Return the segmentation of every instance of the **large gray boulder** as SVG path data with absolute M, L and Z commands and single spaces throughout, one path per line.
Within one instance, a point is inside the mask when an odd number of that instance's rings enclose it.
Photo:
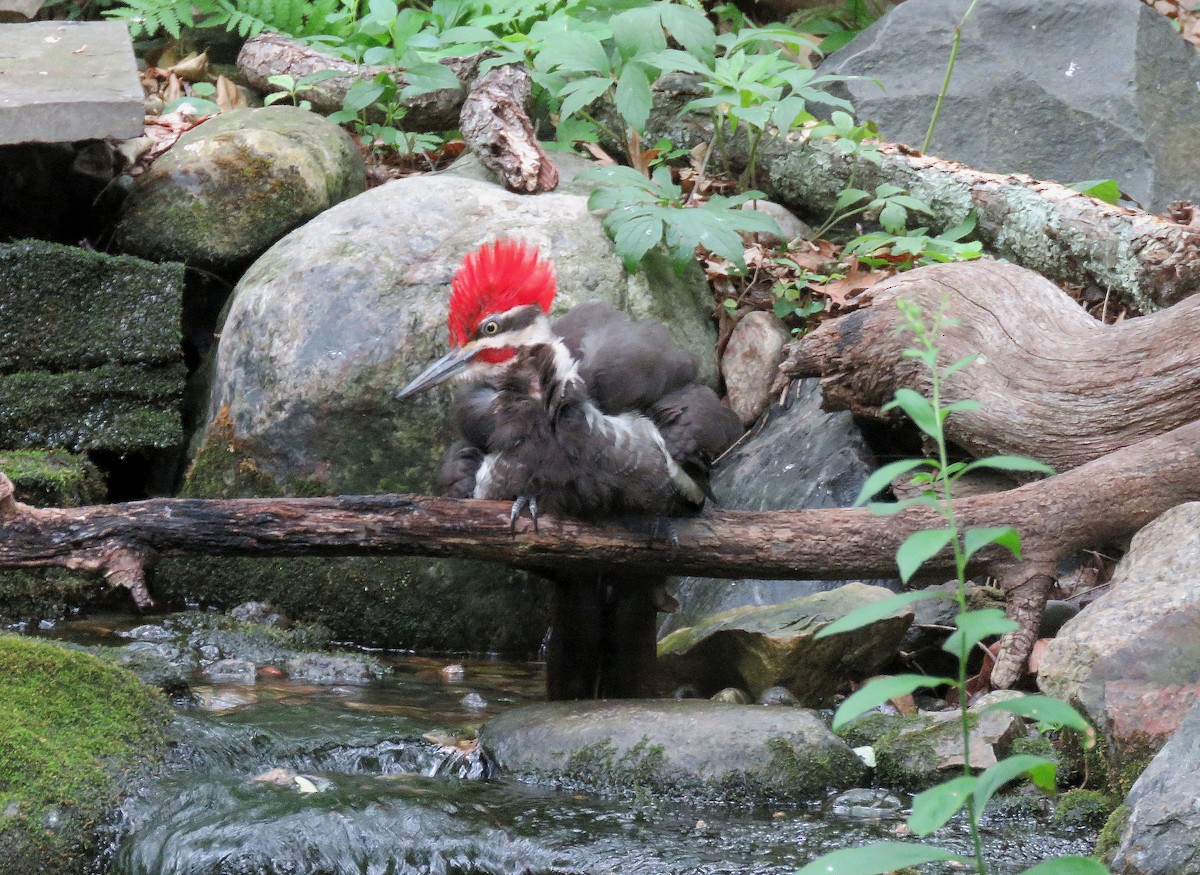
M 464 254 L 485 241 L 515 235 L 536 244 L 555 263 L 560 287 L 557 311 L 584 300 L 606 299 L 638 316 L 659 317 L 702 361 L 702 373 L 716 379 L 711 293 L 698 269 L 677 277 L 664 256 L 642 273 L 628 274 L 571 176 L 587 162 L 559 160 L 565 190 L 536 196 L 511 195 L 470 164 L 460 173 L 396 180 L 335 206 L 279 242 L 253 264 L 234 291 L 217 350 L 209 413 L 185 487 L 187 494 L 202 496 L 410 492 L 429 493 L 451 432 L 448 388 L 401 402 L 395 393 L 446 348 L 449 283 Z M 545 632 L 544 593 L 525 576 L 498 566 L 415 559 L 169 561 L 158 568 L 162 590 L 225 607 L 248 599 L 266 598 L 298 617 L 321 620 L 342 639 L 424 649 L 534 653 Z
M 467 252 L 490 239 L 515 236 L 534 243 L 555 265 L 560 288 L 555 313 L 582 301 L 607 300 L 639 317 L 657 317 L 703 362 L 702 371 L 711 381 L 716 373 L 710 292 L 698 271 L 677 278 L 664 259 L 638 274 L 627 274 L 599 220 L 588 212 L 585 195 L 566 192 L 527 196 L 513 194 L 490 182 L 449 174 L 396 180 L 342 203 L 282 240 L 254 264 L 236 288 L 220 338 L 206 440 L 220 448 L 232 437 L 262 471 L 282 483 L 300 483 L 328 492 L 430 492 L 437 463 L 451 434 L 447 390 L 400 402 L 394 393 L 447 348 L 447 294 L 453 273 Z
M 1200 829 L 1200 808 L 1197 804 L 1196 782 L 1200 769 L 1200 704 L 1190 709 L 1178 729 L 1134 784 L 1126 800 L 1127 819 L 1111 863 L 1112 871 L 1118 875 L 1200 875 L 1200 846 L 1195 839 Z
M 1063 183 L 1110 178 L 1145 208 L 1160 212 L 1173 200 L 1200 198 L 1200 155 L 1194 133 L 1200 129 L 1200 61 L 1194 48 L 1177 34 L 1165 17 L 1137 0 L 981 0 L 964 27 L 954 73 L 929 151 L 994 173 L 1018 172 Z M 942 84 L 954 34 L 971 0 L 906 0 L 822 64 L 820 72 L 863 77 L 845 83 L 859 118 L 875 119 L 884 138 L 920 147 Z
M 234 271 L 248 264 L 284 235 L 335 204 L 365 190 L 365 166 L 359 147 L 341 128 L 317 114 L 286 105 L 225 112 L 185 133 L 138 181 L 123 206 L 114 234 L 115 244 L 123 250 L 152 259 L 176 259 L 217 271 Z
M 1174 732 L 1193 705 L 1200 700 L 1200 646 L 1195 632 L 1200 622 L 1200 503 L 1188 503 L 1171 509 L 1138 532 L 1115 571 L 1107 592 L 1067 622 L 1045 650 L 1037 680 L 1043 692 L 1078 703 L 1108 740 L 1108 749 L 1124 759 L 1145 760 Z
M 484 725 L 480 740 L 504 770 L 523 780 L 615 794 L 651 793 L 721 801 L 813 801 L 823 797 L 827 789 L 853 787 L 865 773 L 864 763 L 809 710 L 699 701 L 555 702 L 514 709 Z

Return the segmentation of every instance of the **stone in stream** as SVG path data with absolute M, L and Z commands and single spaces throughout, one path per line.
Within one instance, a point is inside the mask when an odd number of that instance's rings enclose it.
M 484 725 L 480 742 L 504 770 L 521 780 L 620 794 L 640 792 L 724 801 L 814 800 L 821 798 L 829 787 L 850 788 L 866 773 L 863 763 L 812 711 L 687 700 L 630 700 L 619 702 L 554 702 L 511 710 Z

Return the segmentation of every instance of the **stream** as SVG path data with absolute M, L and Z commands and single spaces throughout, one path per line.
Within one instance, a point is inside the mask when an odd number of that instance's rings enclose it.
M 485 659 L 455 659 L 372 653 L 392 670 L 386 678 L 365 684 L 316 685 L 261 673 L 255 683 L 214 683 L 199 675 L 193 679 L 191 703 L 180 706 L 172 731 L 176 741 L 167 771 L 124 804 L 116 836 L 95 870 L 104 875 L 517 875 L 524 873 L 650 875 L 785 875 L 826 850 L 904 834 L 902 816 L 866 818 L 834 813 L 831 804 L 754 808 L 663 799 L 641 790 L 624 799 L 610 799 L 568 789 L 525 785 L 500 777 L 485 778 L 490 764 L 467 743 L 485 719 L 543 697 L 541 665 Z M 1046 818 L 1006 817 L 986 822 L 986 850 L 999 875 L 1013 874 L 1041 859 L 1090 851 L 1090 835 L 1047 825 Z M 63 623 L 41 634 L 78 643 L 132 646 L 123 634 L 135 621 L 107 618 Z M 960 823 L 938 831 L 937 843 L 966 852 L 968 838 Z M 442 671 L 451 662 L 462 666 L 462 674 Z

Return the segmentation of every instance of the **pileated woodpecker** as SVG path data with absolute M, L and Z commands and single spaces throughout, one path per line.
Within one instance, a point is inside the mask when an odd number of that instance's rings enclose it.
M 441 486 L 449 496 L 512 501 L 512 525 L 527 508 L 535 527 L 540 512 L 584 518 L 633 517 L 655 521 L 699 510 L 706 499 L 708 464 L 742 434 L 740 422 L 709 388 L 697 383 L 695 359 L 675 345 L 661 323 L 635 320 L 603 303 L 582 303 L 552 323 L 548 316 L 556 291 L 555 271 L 531 246 L 503 239 L 470 252 L 453 278 L 449 314 L 450 352 L 432 364 L 398 394 L 403 398 L 453 379 L 461 382 L 455 413 L 462 439 L 449 448 L 441 473 Z M 638 696 L 648 693 L 655 656 L 655 581 L 625 570 L 583 575 L 567 568 L 552 577 L 557 584 L 547 660 L 550 699 Z

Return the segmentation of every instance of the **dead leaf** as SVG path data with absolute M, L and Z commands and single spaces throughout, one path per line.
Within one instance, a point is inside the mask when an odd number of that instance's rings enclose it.
M 216 82 L 215 103 L 224 111 L 248 107 L 248 100 L 244 92 L 234 83 L 223 75 L 219 75 Z
M 582 142 L 579 145 L 591 154 L 600 166 L 615 166 L 618 162 L 614 159 L 598 145 L 592 143 Z
M 166 87 L 161 92 L 165 104 L 169 105 L 183 96 L 184 96 L 183 88 L 181 80 L 174 73 L 170 73 Z
M 85 52 L 88 47 L 88 44 L 83 44 L 78 48 L 72 51 L 72 53 L 77 55 Z
M 168 70 L 176 75 L 181 79 L 190 82 L 207 81 L 209 77 L 208 70 L 208 60 L 207 51 L 198 54 L 194 54 L 170 66 Z

